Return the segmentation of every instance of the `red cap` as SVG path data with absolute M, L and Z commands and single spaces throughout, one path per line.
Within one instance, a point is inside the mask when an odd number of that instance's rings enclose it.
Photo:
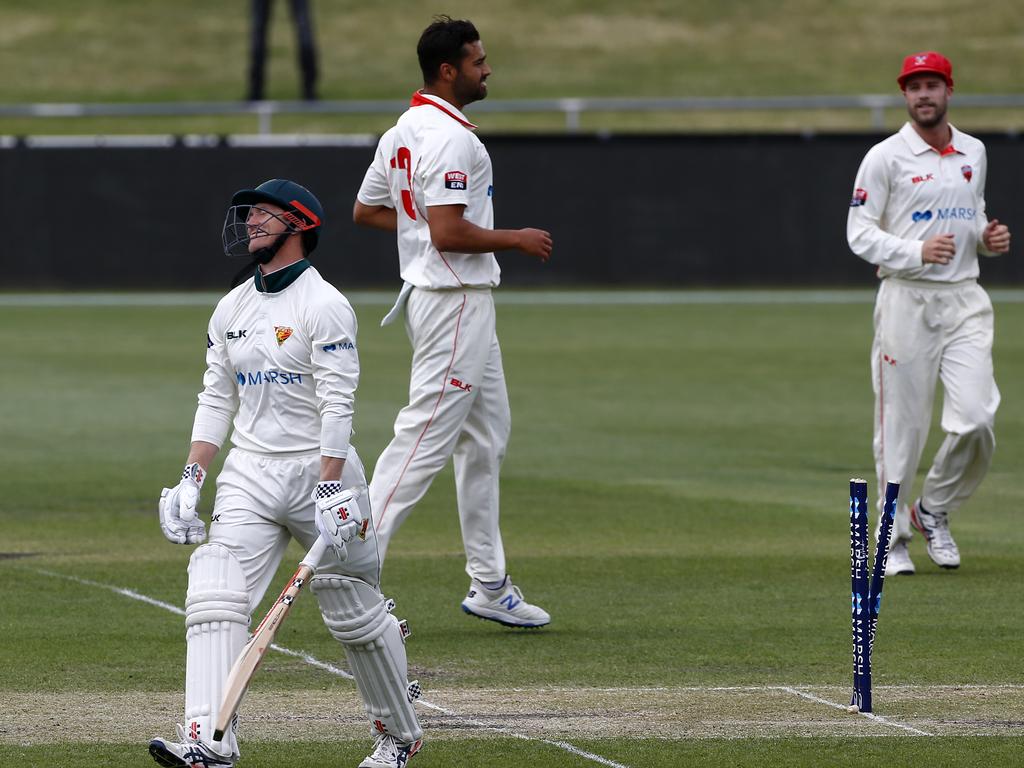
M 940 53 L 933 51 L 928 51 L 909 55 L 904 59 L 903 66 L 897 81 L 902 90 L 905 86 L 906 80 L 913 75 L 924 73 L 933 73 L 942 77 L 950 88 L 953 88 L 952 67 L 951 62 Z

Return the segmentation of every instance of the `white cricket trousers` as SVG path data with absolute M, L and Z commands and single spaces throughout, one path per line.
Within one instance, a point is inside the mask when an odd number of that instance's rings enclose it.
M 251 610 L 255 610 L 270 585 L 291 539 L 295 538 L 304 549 L 309 549 L 318 537 L 314 519 L 314 504 L 310 496 L 319 478 L 321 458 L 319 451 L 299 456 L 283 457 L 253 453 L 232 447 L 216 480 L 217 489 L 208 541 L 228 547 L 239 562 L 246 577 Z M 365 540 L 356 539 L 347 545 L 348 557 L 342 564 L 329 548 L 317 572 L 356 576 L 374 586 L 379 585 L 379 564 L 374 538 L 368 535 Z M 350 446 L 341 480 L 344 488 L 364 488 L 366 483 L 363 466 L 354 446 Z M 364 497 L 360 502 L 362 514 L 370 514 Z
M 496 328 L 493 298 L 489 289 L 427 290 L 416 288 L 410 293 L 406 307 L 406 329 L 413 348 L 409 404 L 398 413 L 394 427 L 394 437 L 376 462 L 369 492 L 381 561 L 391 538 L 426 492 L 437 473 L 454 457 L 456 491 L 468 575 L 483 581 L 497 581 L 505 577 L 505 557 L 499 525 L 499 472 L 510 432 L 511 415 Z
M 927 474 L 920 495 L 926 510 L 953 513 L 969 498 L 989 470 L 995 445 L 993 420 L 1001 398 L 992 373 L 993 309 L 986 291 L 972 279 L 951 284 L 890 278 L 883 279 L 877 296 L 874 317 L 875 333 L 872 354 L 873 386 L 876 400 L 873 447 L 881 501 L 887 480 L 901 483 L 900 498 L 893 531 L 893 541 L 910 539 L 909 505 L 915 500 L 912 487 L 929 430 L 937 379 L 941 379 L 944 391 L 941 424 L 946 436 Z

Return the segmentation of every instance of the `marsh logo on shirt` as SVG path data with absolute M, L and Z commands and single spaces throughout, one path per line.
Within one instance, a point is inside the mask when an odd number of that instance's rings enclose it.
M 284 385 L 302 384 L 302 374 L 284 371 L 270 370 L 266 371 L 236 371 L 236 379 L 239 386 L 255 386 L 279 384 Z
M 467 190 L 467 174 L 460 171 L 450 171 L 445 173 L 445 188 L 453 190 Z
M 322 348 L 324 352 L 329 352 L 351 350 L 355 350 L 355 345 L 349 341 L 342 341 L 344 342 L 333 343 L 325 345 Z
M 275 326 L 275 334 L 279 347 L 293 334 L 293 329 L 289 327 Z
M 950 219 L 955 220 L 973 221 L 976 217 L 976 209 L 963 207 L 950 207 L 948 208 L 940 208 L 936 210 L 937 219 L 941 221 Z
M 933 217 L 932 211 L 928 210 L 924 211 L 916 211 L 912 213 L 912 218 L 913 222 L 917 223 L 923 221 L 930 221 Z

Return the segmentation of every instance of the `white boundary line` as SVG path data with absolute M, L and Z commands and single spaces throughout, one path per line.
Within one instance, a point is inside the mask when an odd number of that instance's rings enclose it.
M 495 292 L 495 303 L 514 306 L 554 305 L 559 306 L 717 305 L 815 305 L 870 304 L 874 301 L 875 289 L 774 289 L 724 290 L 612 290 L 548 291 L 501 289 Z M 129 292 L 51 293 L 0 293 L 0 307 L 184 307 L 201 306 L 213 308 L 223 294 L 207 292 Z M 397 291 L 357 291 L 345 292 L 352 304 L 391 306 L 397 295 Z M 989 289 L 990 298 L 996 303 L 1024 303 L 1024 289 Z
M 487 724 L 462 715 L 422 698 L 417 701 L 421 706 L 455 718 L 464 723 L 524 741 L 534 741 L 558 748 L 569 753 L 612 768 L 631 768 L 626 765 L 576 747 L 566 742 L 551 740 L 517 732 L 507 728 Z M 173 605 L 128 589 L 43 569 L 36 569 L 37 573 L 111 591 L 122 596 L 148 604 L 181 616 L 185 616 L 185 611 Z M 292 650 L 274 643 L 270 646 L 273 650 L 302 660 L 310 665 L 347 680 L 355 680 L 350 673 L 327 662 L 324 662 L 305 652 Z

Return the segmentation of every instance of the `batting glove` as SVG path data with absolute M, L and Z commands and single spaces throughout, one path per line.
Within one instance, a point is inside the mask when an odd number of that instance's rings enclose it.
M 312 494 L 312 499 L 315 505 L 315 522 L 318 532 L 334 550 L 340 560 L 344 561 L 347 557 L 347 543 L 357 536 L 365 538 L 366 526 L 358 502 L 358 491 L 351 489 L 344 489 L 339 481 L 324 481 L 317 484 Z
M 206 471 L 197 463 L 191 463 L 184 468 L 180 482 L 173 489 L 162 488 L 159 503 L 159 517 L 162 532 L 169 541 L 180 544 L 200 544 L 206 539 L 205 525 L 198 515 L 198 506 L 201 489 L 206 477 Z

